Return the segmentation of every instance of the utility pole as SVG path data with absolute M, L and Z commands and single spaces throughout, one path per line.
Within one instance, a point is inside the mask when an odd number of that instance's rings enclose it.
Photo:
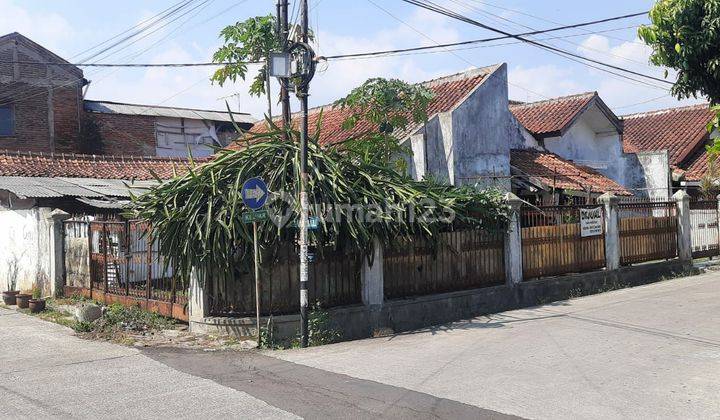
M 300 154 L 300 183 L 299 190 L 300 212 L 298 245 L 300 249 L 299 255 L 300 283 L 301 347 L 307 347 L 309 339 L 308 332 L 308 313 L 309 299 L 308 292 L 309 274 L 308 259 L 309 237 L 308 233 L 309 225 L 308 170 L 308 89 L 315 72 L 316 65 L 314 52 L 309 44 L 308 4 L 307 0 L 301 0 L 301 40 L 290 43 L 287 39 L 287 0 L 278 0 L 278 11 L 283 40 L 283 51 L 279 53 L 271 53 L 271 60 L 273 64 L 270 68 L 272 75 L 279 78 L 282 87 L 281 94 L 283 105 L 283 118 L 287 128 L 290 123 L 290 112 L 288 92 L 289 83 L 293 83 L 294 91 L 301 105 Z
M 310 79 L 298 86 L 297 96 L 301 104 L 301 121 L 300 168 L 301 179 L 300 194 L 301 215 L 300 220 L 300 305 L 301 327 L 301 347 L 307 347 L 309 339 L 308 328 L 308 285 L 309 281 L 308 270 L 308 240 L 309 208 L 307 188 L 308 184 L 307 161 L 308 143 L 308 91 Z M 302 41 L 307 47 L 308 37 L 308 0 L 302 0 L 301 7 L 301 19 Z M 310 59 L 314 58 L 310 53 Z
M 281 41 L 282 52 L 285 53 L 288 51 L 288 37 L 289 33 L 288 22 L 288 0 L 278 0 L 278 12 L 279 32 Z M 288 80 L 286 79 L 280 79 L 280 98 L 282 110 L 282 119 L 284 127 L 288 127 L 290 123 L 291 115 L 288 87 L 287 88 Z M 286 137 L 285 140 L 289 140 Z

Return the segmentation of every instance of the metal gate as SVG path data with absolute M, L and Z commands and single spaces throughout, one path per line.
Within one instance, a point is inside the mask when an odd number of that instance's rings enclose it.
M 693 258 L 709 257 L 720 255 L 720 236 L 718 220 L 718 200 L 699 200 L 690 202 L 690 212 L 692 255 Z
M 168 316 L 187 321 L 188 288 L 177 279 L 159 251 L 157 242 L 149 241 L 148 226 L 145 222 L 112 220 L 110 221 L 69 221 L 65 223 L 66 265 L 66 294 L 80 293 L 88 297 L 108 303 L 116 302 L 129 306 L 136 306 Z M 77 279 L 69 274 L 79 271 L 72 266 L 82 255 L 87 255 L 87 273 L 85 278 Z M 86 244 L 84 253 L 80 248 L 82 238 Z M 72 251 L 68 247 L 72 244 L 76 249 Z

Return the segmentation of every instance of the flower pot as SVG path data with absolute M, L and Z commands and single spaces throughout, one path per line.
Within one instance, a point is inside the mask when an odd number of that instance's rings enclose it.
M 32 313 L 37 313 L 42 311 L 45 310 L 46 303 L 45 299 L 30 299 L 29 302 L 29 308 Z
M 16 303 L 16 295 L 19 294 L 19 291 L 6 291 L 2 293 L 3 301 L 5 305 L 15 305 Z
M 29 301 L 32 297 L 32 295 L 28 294 L 20 293 L 16 295 L 16 305 L 20 308 L 28 308 L 29 306 Z

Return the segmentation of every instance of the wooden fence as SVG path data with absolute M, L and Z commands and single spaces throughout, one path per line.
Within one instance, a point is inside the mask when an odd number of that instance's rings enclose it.
M 362 260 L 359 253 L 326 248 L 316 253 L 314 260 L 309 266 L 310 287 L 309 300 L 311 305 L 318 301 L 324 307 L 330 307 L 361 303 L 360 274 Z M 263 255 L 263 262 L 261 272 L 261 314 L 266 315 L 275 315 L 295 313 L 299 312 L 299 257 L 295 244 L 289 243 L 280 248 L 275 255 Z M 255 314 L 255 282 L 251 256 L 230 275 L 211 274 L 207 290 L 209 296 L 210 314 L 214 316 L 249 316 Z
M 546 206 L 542 207 L 524 206 L 521 211 L 521 231 L 523 270 L 523 276 L 526 280 L 540 277 L 564 274 L 574 272 L 581 272 L 603 268 L 606 263 L 605 257 L 604 232 L 590 236 L 582 236 L 580 218 L 581 209 L 597 210 L 604 219 L 603 206 Z
M 625 265 L 650 261 L 675 258 L 678 254 L 677 219 L 676 202 L 637 202 L 635 203 L 619 203 L 618 208 L 620 247 L 620 264 Z
M 711 257 L 720 255 L 720 236 L 718 220 L 718 200 L 699 200 L 690 202 L 690 213 L 691 233 L 692 255 L 693 258 Z
M 478 230 L 465 230 L 442 233 L 436 248 L 421 238 L 401 242 L 394 247 L 385 249 L 383 266 L 384 290 L 385 297 L 389 299 L 454 291 L 504 284 L 504 240 L 502 232 L 489 232 Z

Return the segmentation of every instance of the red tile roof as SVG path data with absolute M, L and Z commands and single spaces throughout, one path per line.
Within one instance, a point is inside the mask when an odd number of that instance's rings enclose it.
M 685 168 L 684 161 L 700 147 L 708 137 L 706 126 L 713 117 L 713 113 L 706 104 L 675 108 L 623 116 L 623 145 L 625 153 L 636 153 L 642 151 L 652 151 L 669 150 L 670 164 Z
M 709 165 L 709 156 L 704 146 L 710 142 L 706 142 L 699 146 L 695 150 L 685 161 L 683 165 L 685 169 L 684 174 L 684 179 L 687 181 L 700 181 L 707 172 Z
M 54 155 L 8 152 L 0 153 L 0 176 L 43 177 L 65 177 L 111 179 L 136 180 L 153 180 L 153 172 L 162 179 L 168 179 L 173 177 L 175 172 L 182 173 L 187 170 L 189 163 L 186 159 L 149 157 L 124 157 L 80 155 Z
M 443 77 L 422 83 L 435 94 L 428 107 L 428 114 L 430 118 L 436 114 L 449 111 L 458 105 L 494 71 L 499 66 L 493 66 L 472 70 L 454 75 Z M 351 110 L 334 108 L 331 104 L 309 110 L 308 125 L 310 136 L 314 134 L 322 111 L 322 129 L 320 135 L 320 143 L 325 145 L 339 142 L 372 129 L 368 121 L 362 120 L 351 130 L 343 130 L 342 124 L 351 114 Z M 267 130 L 265 122 L 261 121 L 252 128 L 250 132 L 262 132 Z M 298 129 L 299 121 L 298 114 L 294 114 L 292 120 L 293 126 Z M 240 143 L 235 143 L 228 148 L 235 148 L 242 147 Z M 282 122 L 278 118 L 277 125 Z
M 541 137 L 557 136 L 570 125 L 573 120 L 590 104 L 593 99 L 597 97 L 597 92 L 589 92 L 580 94 L 550 99 L 548 100 L 530 103 L 516 104 L 510 106 L 510 110 L 521 124 L 534 135 Z
M 511 166 L 515 168 L 534 180 L 549 188 L 555 188 L 578 191 L 585 191 L 588 187 L 592 193 L 612 192 L 617 195 L 632 195 L 627 189 L 595 170 L 586 166 L 580 165 L 564 159 L 555 154 L 545 151 L 513 149 L 511 153 Z

